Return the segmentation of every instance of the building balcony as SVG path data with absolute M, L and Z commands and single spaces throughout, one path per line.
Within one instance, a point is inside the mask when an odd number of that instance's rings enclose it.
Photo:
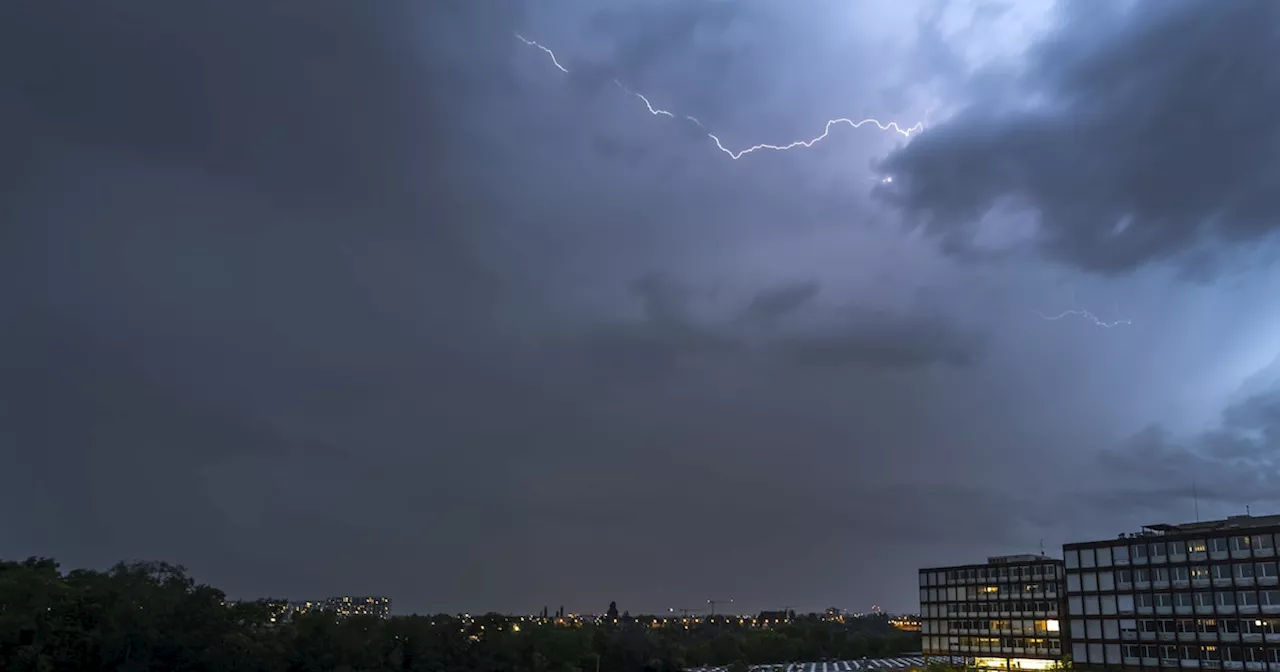
M 1189 615 L 1193 613 L 1193 607 L 1189 606 L 1179 606 L 1175 607 L 1175 614 Z
M 1250 587 L 1254 585 L 1254 577 L 1237 577 L 1235 581 L 1237 586 L 1244 587 Z
M 1232 586 L 1232 580 L 1229 578 L 1213 578 L 1212 583 L 1213 587 L 1220 588 L 1224 588 Z
M 1271 643 L 1280 642 L 1280 633 L 1274 633 L 1270 634 L 1264 634 L 1264 641 Z
M 1244 664 L 1247 670 L 1252 670 L 1259 671 L 1265 669 L 1265 663 L 1260 661 L 1248 661 Z
M 1171 563 L 1183 563 L 1187 561 L 1187 554 L 1171 554 L 1169 557 Z
M 1186 579 L 1181 579 L 1177 580 L 1173 580 L 1171 585 L 1175 588 L 1188 588 L 1190 585 L 1190 581 Z
M 1256 585 L 1265 586 L 1275 586 L 1280 582 L 1280 578 L 1272 576 L 1270 577 L 1264 576 L 1260 576 L 1255 578 Z
M 1267 557 L 1275 557 L 1275 550 L 1273 546 L 1268 548 L 1253 548 L 1253 556 L 1258 558 Z
M 1233 550 L 1229 554 L 1232 559 L 1246 559 L 1251 558 L 1255 555 L 1253 551 L 1250 547 L 1245 549 Z
M 1139 590 L 1146 590 L 1151 588 L 1151 584 L 1150 581 L 1134 581 L 1134 587 Z
M 1177 640 L 1185 642 L 1191 642 L 1196 641 L 1198 637 L 1197 633 L 1193 632 L 1181 632 L 1177 634 Z
M 1195 608 L 1195 614 L 1203 614 L 1210 615 L 1214 613 L 1214 609 L 1213 605 L 1197 605 Z
M 1223 661 L 1223 665 L 1224 669 L 1244 669 L 1244 661 Z
M 1259 613 L 1259 607 L 1256 605 L 1240 605 L 1236 607 L 1238 613 L 1244 615 L 1250 615 Z
M 1260 609 L 1262 613 L 1267 614 L 1280 614 L 1280 605 L 1268 604 L 1270 605 L 1261 605 Z
M 1190 561 L 1195 562 L 1199 561 L 1203 561 L 1207 559 L 1207 552 L 1192 552 L 1188 554 L 1188 556 Z
M 1262 633 L 1245 633 L 1241 636 L 1244 642 L 1260 642 L 1264 641 L 1264 637 Z
M 1209 556 L 1210 560 L 1224 560 L 1228 559 L 1230 555 L 1228 551 L 1210 551 Z

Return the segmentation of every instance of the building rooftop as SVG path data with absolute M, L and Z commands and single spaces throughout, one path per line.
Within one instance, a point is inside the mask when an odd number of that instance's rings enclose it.
M 1264 527 L 1280 526 L 1280 514 L 1257 516 L 1244 514 L 1229 517 L 1220 520 L 1189 522 L 1191 523 L 1170 524 L 1162 523 L 1143 526 L 1143 534 L 1184 534 Z

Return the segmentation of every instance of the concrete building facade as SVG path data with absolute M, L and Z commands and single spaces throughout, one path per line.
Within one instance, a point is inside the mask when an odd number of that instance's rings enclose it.
M 1065 585 L 1070 637 L 1069 652 L 1076 668 L 1101 670 L 1222 669 L 1280 672 L 1280 573 L 1275 550 L 1280 543 L 1280 516 L 1242 516 L 1205 522 L 1152 525 L 1111 540 L 1064 544 Z
M 923 653 L 926 658 L 962 659 L 983 670 L 1045 670 L 1058 666 L 1064 653 L 1065 625 L 1062 620 L 1064 563 L 1060 560 L 1039 555 L 1014 555 L 988 558 L 988 563 L 919 569 L 921 630 Z

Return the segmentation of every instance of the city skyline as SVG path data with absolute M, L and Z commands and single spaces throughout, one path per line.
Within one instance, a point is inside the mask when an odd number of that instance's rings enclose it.
M 138 558 L 174 563 L 231 596 L 391 595 L 398 613 L 624 609 L 661 612 L 731 599 L 741 611 L 917 608 L 917 570 L 1047 549 L 1156 524 L 1280 510 L 1280 323 L 1275 231 L 1280 222 L 1280 69 L 1266 67 L 1280 47 L 1280 2 L 980 0 L 656 0 L 219 2 L 215 0 L 106 0 L 84 3 L 0 2 L 0 439 L 6 486 L 0 489 L 0 558 L 52 557 L 72 569 Z

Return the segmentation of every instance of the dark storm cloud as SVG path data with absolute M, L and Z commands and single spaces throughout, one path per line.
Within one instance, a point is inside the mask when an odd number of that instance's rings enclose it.
M 821 286 L 815 281 L 799 281 L 791 283 L 786 283 L 760 291 L 746 308 L 744 314 L 745 318 L 755 321 L 769 321 L 783 316 L 798 309 L 817 295 Z
M 999 206 L 1030 206 L 1039 217 L 1038 246 L 1051 256 L 1091 271 L 1118 273 L 1167 257 L 1191 266 L 1205 261 L 1189 254 L 1217 241 L 1252 242 L 1271 235 L 1280 221 L 1280 155 L 1280 71 L 1270 65 L 1280 46 L 1280 4 L 1263 0 L 1224 3 L 1144 0 L 1125 11 L 1096 12 L 1096 3 L 1067 10 L 1062 27 L 1034 51 L 1024 77 L 1010 90 L 989 92 L 992 103 L 978 104 L 922 134 L 880 163 L 879 170 L 894 180 L 876 188 L 879 195 L 960 249 L 966 246 L 979 220 Z
M 741 364 L 770 362 L 792 367 L 820 369 L 847 366 L 875 369 L 905 370 L 937 364 L 964 367 L 979 361 L 985 347 L 981 336 L 937 317 L 921 314 L 895 314 L 871 310 L 819 309 L 812 320 L 793 320 L 788 318 L 817 295 L 820 285 L 812 281 L 779 284 L 757 292 L 747 305 L 726 319 L 700 317 L 689 305 L 694 291 L 664 275 L 644 275 L 631 286 L 642 310 L 642 319 L 605 324 L 594 331 L 587 342 L 591 360 L 601 371 L 626 372 L 646 378 L 671 373 L 681 364 L 716 362 Z M 766 322 L 772 328 L 757 334 L 758 327 Z
M 742 10 L 738 3 L 721 0 L 665 0 L 661 2 L 600 9 L 589 21 L 591 32 L 610 38 L 613 43 L 614 58 L 609 67 L 612 77 L 638 78 L 649 68 L 662 64 L 677 64 L 714 76 L 716 68 L 709 72 L 707 59 L 716 59 L 717 51 L 697 42 L 699 38 L 724 31 Z
M 856 316 L 830 326 L 784 337 L 778 347 L 785 358 L 800 364 L 817 367 L 850 366 L 870 368 L 905 369 L 936 364 L 952 366 L 969 366 L 982 356 L 983 346 L 981 337 L 935 317 L 916 315 L 901 316 L 870 311 L 859 311 Z
M 1148 426 L 1119 447 L 1102 452 L 1102 466 L 1123 477 L 1128 484 L 1141 483 L 1139 489 L 1114 494 L 1114 499 L 1132 505 L 1149 504 L 1154 501 L 1197 496 L 1205 501 L 1231 505 L 1236 508 L 1280 501 L 1280 415 L 1280 383 L 1273 384 L 1227 406 L 1216 428 L 1189 436 L 1178 436 L 1158 425 Z

